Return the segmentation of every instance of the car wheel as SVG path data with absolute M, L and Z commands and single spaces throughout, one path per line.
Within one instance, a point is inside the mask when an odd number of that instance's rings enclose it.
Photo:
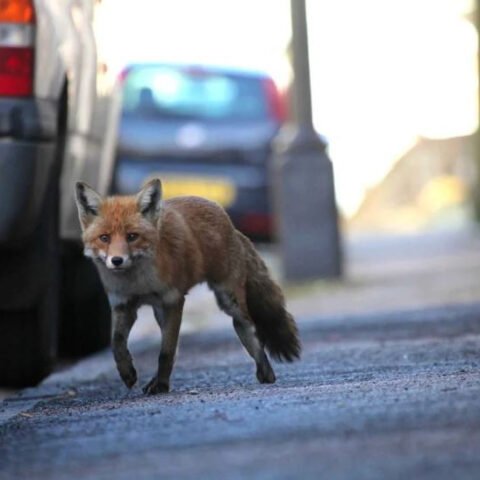
M 92 353 L 107 347 L 110 343 L 111 329 L 111 316 L 109 304 L 97 271 L 91 260 L 84 257 L 81 242 L 65 241 L 62 245 L 62 284 L 61 288 L 62 294 L 61 317 L 59 336 L 59 351 L 62 356 L 69 357 L 77 357 Z
M 21 249 L 8 253 L 10 262 L 22 270 L 22 263 L 29 259 L 29 265 L 26 269 L 27 275 L 36 276 L 34 283 L 39 286 L 34 305 L 24 310 L 0 311 L 0 385 L 22 387 L 36 384 L 51 371 L 56 354 L 57 341 L 59 274 L 58 195 L 58 185 L 54 185 L 48 191 L 40 222 L 28 244 Z

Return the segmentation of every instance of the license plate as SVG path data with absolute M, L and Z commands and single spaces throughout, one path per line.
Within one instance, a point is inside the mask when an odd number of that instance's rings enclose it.
M 191 177 L 182 176 L 158 175 L 162 182 L 162 187 L 163 197 L 166 199 L 177 196 L 188 195 L 200 196 L 216 202 L 226 208 L 232 205 L 236 196 L 236 187 L 228 180 L 217 178 Z

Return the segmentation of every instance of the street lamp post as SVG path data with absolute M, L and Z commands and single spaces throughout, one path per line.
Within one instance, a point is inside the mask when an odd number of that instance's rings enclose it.
M 279 238 L 285 278 L 290 281 L 298 281 L 319 278 L 331 278 L 340 277 L 342 270 L 342 263 L 337 211 L 336 207 L 332 165 L 326 150 L 326 145 L 317 134 L 313 127 L 312 116 L 305 0 L 291 0 L 292 26 L 292 48 L 294 80 L 293 85 L 293 121 L 282 128 L 274 142 L 274 157 L 272 162 L 274 185 L 274 204 L 277 221 L 277 232 Z
M 475 167 L 475 181 L 473 186 L 472 195 L 473 209 L 477 222 L 480 222 L 480 115 L 478 115 L 477 129 L 472 137 L 473 147 L 473 160 Z M 475 5 L 475 9 L 473 19 L 477 32 L 477 78 L 480 79 L 480 0 L 476 0 Z M 480 112 L 480 82 L 477 82 L 478 86 L 477 91 L 477 98 L 478 112 Z

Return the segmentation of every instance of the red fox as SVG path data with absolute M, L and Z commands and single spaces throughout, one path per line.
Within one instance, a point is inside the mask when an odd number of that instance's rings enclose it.
M 177 197 L 163 201 L 160 179 L 154 179 L 146 184 L 136 196 L 118 196 L 103 198 L 85 183 L 76 183 L 76 200 L 82 229 L 85 255 L 92 258 L 97 267 L 112 309 L 113 324 L 112 349 L 117 368 L 124 383 L 130 389 L 136 382 L 137 376 L 127 345 L 128 335 L 136 319 L 137 309 L 144 304 L 151 305 L 162 333 L 161 347 L 157 373 L 143 389 L 145 394 L 155 394 L 169 391 L 171 374 L 174 363 L 185 296 L 194 285 L 205 281 L 213 291 L 219 307 L 233 318 L 233 326 L 241 342 L 256 364 L 256 376 L 260 383 L 274 383 L 276 378 L 265 351 L 265 347 L 273 358 L 290 362 L 299 357 L 301 348 L 296 323 L 285 307 L 284 296 L 279 286 L 272 280 L 264 263 L 249 240 L 235 228 L 223 208 L 208 200 L 193 196 Z

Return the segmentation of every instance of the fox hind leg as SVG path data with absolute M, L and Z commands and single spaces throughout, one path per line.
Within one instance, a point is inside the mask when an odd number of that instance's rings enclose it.
M 255 360 L 257 369 L 256 374 L 257 378 L 260 383 L 274 383 L 276 380 L 275 374 L 267 357 L 259 341 L 251 321 L 243 317 L 233 319 L 234 328 L 240 340 L 252 358 Z
M 257 378 L 260 383 L 274 383 L 276 379 L 275 374 L 256 332 L 255 326 L 248 312 L 245 297 L 245 290 L 240 288 L 231 291 L 224 288 L 212 287 L 219 307 L 226 313 L 233 318 L 233 326 L 242 344 L 250 355 L 255 361 L 257 370 L 256 373 Z

